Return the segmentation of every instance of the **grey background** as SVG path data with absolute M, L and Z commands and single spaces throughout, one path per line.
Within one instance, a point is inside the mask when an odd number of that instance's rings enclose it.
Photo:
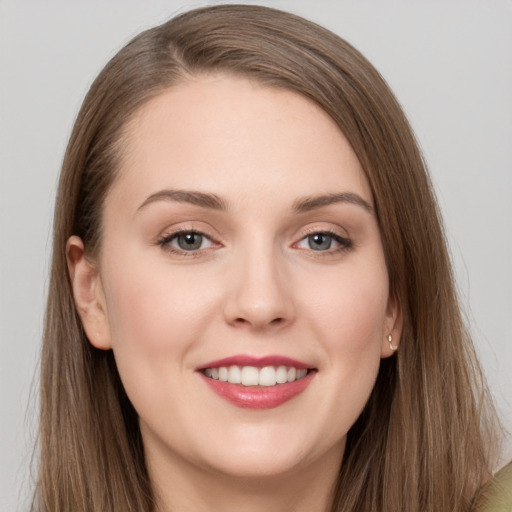
M 393 88 L 412 122 L 430 167 L 445 219 L 461 296 L 490 385 L 507 429 L 512 430 L 512 181 L 512 2 L 508 0 L 401 0 L 276 0 L 260 3 L 296 12 L 327 26 L 356 46 L 375 64 Z M 37 367 L 50 247 L 50 227 L 55 184 L 64 149 L 75 116 L 87 87 L 105 62 L 137 32 L 186 9 L 203 5 L 207 2 L 122 0 L 61 2 L 0 0 L 0 511 L 24 510 L 32 488 L 29 468 L 36 427 L 37 401 Z M 512 456 L 510 437 L 503 450 L 504 458 Z

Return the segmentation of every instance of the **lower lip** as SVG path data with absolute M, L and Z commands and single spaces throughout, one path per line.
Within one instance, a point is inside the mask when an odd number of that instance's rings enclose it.
M 217 394 L 222 398 L 234 405 L 241 408 L 258 409 L 269 409 L 277 407 L 292 399 L 304 391 L 312 380 L 317 371 L 311 371 L 304 377 L 296 381 L 267 387 L 261 386 L 246 386 L 224 382 L 207 377 L 201 373 L 200 374 L 208 386 Z

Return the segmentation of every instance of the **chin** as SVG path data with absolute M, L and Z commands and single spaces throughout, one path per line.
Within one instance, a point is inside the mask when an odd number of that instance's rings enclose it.
M 274 453 L 258 454 L 230 457 L 222 460 L 218 460 L 209 466 L 211 471 L 225 475 L 226 477 L 245 480 L 258 480 L 275 479 L 299 472 L 303 468 L 309 464 L 305 461 L 296 457 L 290 457 L 277 453 L 274 449 Z
M 326 453 L 330 452 L 333 456 L 333 460 L 341 460 L 345 443 L 345 436 L 334 445 L 324 446 L 321 440 L 308 440 L 306 436 L 291 436 L 287 433 L 273 436 L 267 431 L 267 437 L 261 435 L 251 442 L 244 440 L 229 443 L 226 449 L 203 452 L 203 457 L 208 457 L 208 465 L 211 470 L 233 478 L 250 479 L 261 479 L 285 477 L 289 475 L 295 475 L 314 466 L 320 461 L 325 459 Z

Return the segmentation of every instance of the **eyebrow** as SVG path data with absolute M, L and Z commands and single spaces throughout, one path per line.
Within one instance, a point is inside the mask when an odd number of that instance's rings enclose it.
M 151 194 L 139 207 L 137 212 L 155 202 L 162 201 L 173 201 L 183 203 L 187 203 L 201 207 L 221 211 L 227 211 L 227 205 L 224 200 L 215 194 L 189 190 L 185 190 L 164 189 Z M 333 204 L 342 203 L 347 203 L 356 205 L 361 207 L 370 213 L 374 212 L 372 206 L 365 200 L 357 194 L 348 192 L 334 193 L 315 196 L 310 196 L 296 200 L 293 204 L 292 209 L 295 213 L 304 213 Z
M 333 204 L 340 203 L 347 203 L 356 205 L 361 207 L 370 213 L 373 213 L 373 207 L 365 200 L 357 194 L 348 192 L 342 193 L 335 193 L 308 197 L 295 201 L 292 208 L 297 213 L 303 213 Z
M 211 193 L 207 193 L 189 190 L 180 190 L 164 189 L 150 195 L 139 207 L 137 211 L 139 211 L 152 203 L 160 201 L 173 201 L 183 203 L 187 203 L 201 207 L 216 210 L 225 211 L 227 208 L 226 202 L 216 195 Z

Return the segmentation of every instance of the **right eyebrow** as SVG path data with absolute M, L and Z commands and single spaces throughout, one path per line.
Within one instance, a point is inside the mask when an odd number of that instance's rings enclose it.
M 223 211 L 227 211 L 227 206 L 224 200 L 214 194 L 190 190 L 163 189 L 154 193 L 147 197 L 143 203 L 138 207 L 137 212 L 151 204 L 160 201 L 171 201 L 183 203 L 187 203 L 205 208 Z
M 296 201 L 293 206 L 293 210 L 298 213 L 306 212 L 321 208 L 332 204 L 341 203 L 347 203 L 359 206 L 371 214 L 373 213 L 373 209 L 371 205 L 359 195 L 351 192 L 341 192 L 339 193 L 334 193 L 303 198 Z

